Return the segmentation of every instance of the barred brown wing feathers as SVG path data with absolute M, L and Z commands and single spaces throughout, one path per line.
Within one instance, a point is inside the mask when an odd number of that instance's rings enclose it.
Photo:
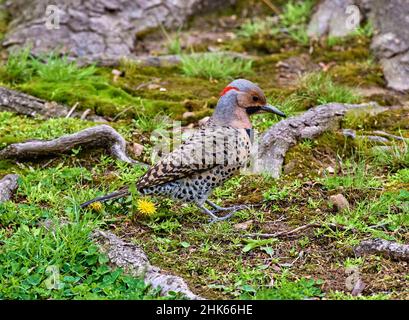
M 141 189 L 185 178 L 211 169 L 218 165 L 227 165 L 239 161 L 243 161 L 242 156 L 238 157 L 240 153 L 238 149 L 243 138 L 243 133 L 239 130 L 226 127 L 206 127 L 200 129 L 196 132 L 185 142 L 172 152 L 164 157 L 144 174 L 137 183 L 137 188 Z

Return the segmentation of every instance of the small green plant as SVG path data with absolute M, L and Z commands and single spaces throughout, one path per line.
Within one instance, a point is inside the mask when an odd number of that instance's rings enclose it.
M 30 48 L 25 48 L 25 49 L 17 51 L 10 53 L 10 54 L 6 63 L 4 66 L 0 67 L 0 74 L 4 81 L 14 83 L 18 83 L 28 81 L 32 78 L 34 71 L 32 63 L 33 59 L 30 54 Z
M 345 37 L 342 37 L 330 36 L 326 39 L 327 45 L 329 48 L 333 48 L 335 46 L 344 44 L 347 40 Z
M 269 188 L 270 189 L 263 194 L 263 198 L 268 201 L 279 201 L 288 200 L 288 197 L 292 196 L 291 195 L 291 188 L 287 187 L 288 186 L 281 187 L 276 184 L 274 184 Z
M 299 2 L 290 1 L 286 3 L 283 13 L 280 16 L 280 21 L 284 28 L 287 28 L 289 36 L 300 44 L 305 45 L 309 44 L 309 38 L 306 31 L 307 27 L 306 25 L 311 14 L 314 3 L 315 2 L 311 0 L 305 1 L 297 1 Z
M 35 70 L 35 74 L 43 80 L 50 82 L 56 81 L 55 82 L 79 81 L 88 79 L 95 74 L 96 70 L 95 66 L 90 66 L 82 68 L 79 68 L 75 61 L 69 61 L 67 57 L 60 57 L 54 53 L 52 53 L 47 56 L 41 57 L 38 59 L 32 59 L 31 62 L 33 70 Z
M 137 117 L 134 119 L 132 119 L 132 123 L 134 127 L 141 131 L 143 133 L 150 133 L 156 130 L 165 130 L 170 128 L 171 124 L 171 122 L 169 118 L 163 114 L 160 113 L 153 117 L 151 115 L 147 115 L 143 113 L 139 113 Z
M 297 2 L 293 1 L 289 1 L 285 4 L 283 13 L 281 14 L 280 19 L 284 25 L 288 27 L 296 25 L 302 25 L 307 23 L 312 10 L 314 5 L 314 1 L 310 0 L 300 1 Z
M 368 38 L 372 37 L 374 30 L 373 25 L 369 20 L 364 26 L 360 26 L 354 31 L 353 35 L 358 36 L 366 37 Z
M 294 28 L 296 29 L 291 29 L 288 31 L 291 38 L 301 44 L 305 46 L 309 44 L 309 37 L 305 28 Z
M 7 62 L 1 71 L 5 80 L 14 83 L 18 83 L 30 81 L 35 76 L 44 81 L 51 82 L 61 82 L 85 80 L 94 75 L 96 71 L 96 67 L 92 66 L 83 68 L 79 68 L 75 62 L 69 61 L 67 57 L 60 57 L 54 53 L 36 58 L 31 56 L 29 46 L 27 48 L 11 53 L 8 58 Z
M 276 32 L 277 32 L 277 30 L 273 28 L 274 24 L 274 21 L 270 18 L 272 17 L 268 17 L 264 18 L 260 18 L 252 20 L 249 20 L 242 24 L 236 34 L 240 37 L 246 38 L 250 38 L 253 36 L 266 33 L 267 34 L 272 34 Z
M 392 182 L 401 183 L 409 183 L 409 168 L 405 168 L 407 169 L 402 169 L 398 171 L 393 175 L 390 178 L 390 179 Z
M 243 75 L 247 75 L 252 73 L 252 60 L 246 60 L 225 55 L 225 54 L 206 53 L 202 54 L 182 55 L 182 72 L 186 75 L 192 77 L 200 77 L 212 79 L 227 79 Z
M 178 34 L 177 36 L 176 36 L 169 40 L 167 47 L 168 49 L 168 53 L 171 54 L 181 54 L 182 52 L 182 47 L 180 37 Z
M 182 52 L 181 40 L 180 33 L 182 26 L 177 30 L 176 34 L 172 35 L 166 30 L 164 26 L 160 23 L 159 25 L 161 30 L 167 41 L 167 49 L 169 54 L 181 54 Z
M 269 239 L 246 239 L 245 242 L 246 244 L 241 251 L 245 253 L 257 248 L 260 248 L 267 252 L 271 249 L 270 245 L 275 243 L 278 242 L 278 239 L 273 238 Z

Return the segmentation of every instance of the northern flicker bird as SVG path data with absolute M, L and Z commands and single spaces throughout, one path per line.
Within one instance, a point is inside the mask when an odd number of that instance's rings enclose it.
M 220 94 L 220 98 L 213 114 L 207 123 L 200 128 L 188 139 L 172 152 L 165 156 L 145 173 L 135 184 L 137 190 L 144 195 L 158 195 L 168 197 L 185 202 L 193 202 L 205 213 L 211 217 L 211 222 L 219 221 L 227 219 L 235 212 L 244 207 L 238 206 L 223 208 L 211 202 L 208 198 L 214 188 L 218 186 L 235 174 L 242 168 L 246 166 L 249 160 L 252 141 L 252 125 L 250 121 L 250 115 L 263 112 L 271 112 L 284 117 L 284 113 L 267 103 L 265 95 L 257 85 L 245 79 L 237 79 L 230 83 Z M 83 203 L 80 207 L 85 207 L 94 202 L 120 198 L 130 194 L 129 187 L 124 187 L 118 191 Z M 227 210 L 227 215 L 219 217 L 215 214 Z M 209 205 L 213 210 L 206 208 L 205 204 Z

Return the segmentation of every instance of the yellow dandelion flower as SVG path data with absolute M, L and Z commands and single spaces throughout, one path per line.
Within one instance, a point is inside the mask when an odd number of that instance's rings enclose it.
M 156 208 L 154 203 L 149 200 L 142 199 L 138 199 L 140 200 L 137 200 L 137 208 L 139 212 L 145 215 L 152 215 L 156 213 Z
M 101 202 L 97 201 L 98 202 L 90 203 L 88 207 L 94 211 L 99 212 L 101 212 L 103 208 L 103 206 Z

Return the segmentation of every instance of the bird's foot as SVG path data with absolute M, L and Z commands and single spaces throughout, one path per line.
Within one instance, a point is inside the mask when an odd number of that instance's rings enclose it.
M 234 213 L 240 210 L 244 209 L 248 209 L 248 207 L 244 205 L 239 205 L 230 207 L 226 207 L 226 208 L 218 206 L 213 203 L 209 201 L 206 202 L 216 210 L 212 211 L 203 206 L 199 206 L 202 211 L 207 214 L 211 217 L 209 221 L 211 223 L 222 221 L 226 220 L 232 217 Z M 229 213 L 221 217 L 217 216 L 218 215 L 214 214 L 221 211 L 230 211 Z
M 222 221 L 227 220 L 233 216 L 233 214 L 238 210 L 234 211 L 233 211 L 224 216 L 220 217 L 213 215 L 215 216 L 210 219 L 209 218 L 209 223 L 211 224 L 213 223 Z

